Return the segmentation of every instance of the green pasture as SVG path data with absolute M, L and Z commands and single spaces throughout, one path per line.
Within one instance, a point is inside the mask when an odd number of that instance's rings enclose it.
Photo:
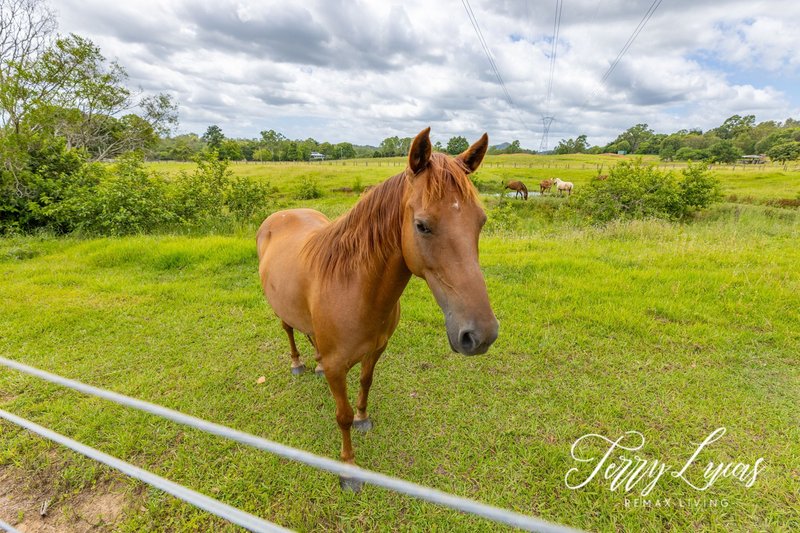
M 489 192 L 483 197 L 491 220 L 505 217 L 481 239 L 481 259 L 492 303 L 501 324 L 500 336 L 487 355 L 466 358 L 448 350 L 441 312 L 423 281 L 414 278 L 403 296 L 401 324 L 377 367 L 370 398 L 374 430 L 354 436 L 356 459 L 361 466 L 467 497 L 592 531 L 795 531 L 800 529 L 800 369 L 797 348 L 800 344 L 800 211 L 757 204 L 776 198 L 797 198 L 800 174 L 770 168 L 759 171 L 718 171 L 726 194 L 752 198 L 745 203 L 725 202 L 684 224 L 640 220 L 593 228 L 553 214 L 569 200 L 533 198 L 502 203 Z M 328 386 L 312 374 L 291 377 L 286 336 L 265 302 L 259 286 L 253 226 L 228 235 L 165 235 L 83 239 L 39 236 L 0 239 L 0 355 L 335 459 L 340 441 Z M 247 511 L 300 531 L 495 531 L 501 526 L 369 486 L 359 495 L 341 492 L 335 477 L 141 413 L 0 368 L 0 407 Z M 10 425 L 0 422 L 0 482 L 24 494 L 52 500 L 50 518 L 66 530 L 91 523 L 100 531 L 234 531 L 235 527 Z M 645 499 L 638 487 L 627 494 L 599 476 L 579 490 L 570 490 L 564 476 L 577 464 L 569 449 L 580 436 L 595 433 L 614 439 L 633 429 L 647 439 L 639 455 L 680 469 L 704 438 L 721 426 L 728 433 L 702 453 L 688 473 L 699 484 L 707 462 L 763 463 L 753 487 L 727 476 L 702 493 L 667 474 Z M 276 207 L 311 206 L 335 217 L 354 203 L 359 195 L 331 189 L 376 183 L 403 169 L 399 158 L 397 167 L 362 159 L 361 165 L 233 164 L 234 173 L 266 179 L 279 189 Z M 517 168 L 499 156 L 478 172 L 479 182 L 563 173 L 579 186 L 596 174 L 595 159 L 569 161 L 570 168 L 521 166 L 532 156 L 517 158 Z M 121 515 L 111 524 L 86 515 L 79 503 L 108 491 L 120 494 Z M 322 199 L 294 201 L 292 193 L 309 175 L 318 181 Z M 0 519 L 23 527 L 39 519 L 32 512 L 0 510 Z M 191 165 L 158 162 L 151 168 L 174 173 Z M 635 499 L 661 500 L 661 506 L 636 507 Z M 357 372 L 351 372 L 350 396 L 357 394 Z M 299 347 L 309 363 L 310 346 L 302 339 Z
M 687 165 L 682 162 L 661 162 L 654 156 L 585 155 L 544 156 L 523 154 L 487 156 L 483 165 L 476 175 L 476 179 L 490 188 L 499 187 L 507 180 L 522 180 L 531 191 L 538 190 L 539 180 L 556 177 L 575 183 L 576 191 L 599 173 L 607 174 L 612 166 L 622 161 L 629 161 L 640 157 L 644 162 L 658 165 L 660 169 L 680 172 Z M 293 162 L 275 163 L 232 163 L 230 169 L 237 175 L 268 180 L 289 198 L 301 179 L 310 177 L 317 180 L 322 190 L 332 196 L 335 188 L 373 185 L 403 170 L 406 163 L 405 158 L 366 159 L 304 163 Z M 712 166 L 713 173 L 720 178 L 724 195 L 730 200 L 740 203 L 766 203 L 779 199 L 798 200 L 800 196 L 800 168 L 790 166 L 786 168 L 777 164 L 760 165 Z M 193 169 L 194 163 L 159 162 L 149 164 L 154 171 L 170 174 Z

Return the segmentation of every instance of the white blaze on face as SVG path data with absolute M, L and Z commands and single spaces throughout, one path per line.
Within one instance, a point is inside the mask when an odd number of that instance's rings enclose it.
M 458 210 L 460 209 L 460 205 L 458 201 L 457 201 L 452 204 L 452 208 Z

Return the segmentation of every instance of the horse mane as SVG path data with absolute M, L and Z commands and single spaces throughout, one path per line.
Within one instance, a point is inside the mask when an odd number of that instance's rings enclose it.
M 346 213 L 312 235 L 304 246 L 303 252 L 309 262 L 317 268 L 319 275 L 324 277 L 341 276 L 357 271 L 374 270 L 385 264 L 392 254 L 401 248 L 402 227 L 406 188 L 412 180 L 424 179 L 423 202 L 425 206 L 442 199 L 447 192 L 452 190 L 460 201 L 480 202 L 477 191 L 467 176 L 466 169 L 461 162 L 440 153 L 433 153 L 429 162 L 424 169 L 414 176 L 408 168 L 373 188 Z

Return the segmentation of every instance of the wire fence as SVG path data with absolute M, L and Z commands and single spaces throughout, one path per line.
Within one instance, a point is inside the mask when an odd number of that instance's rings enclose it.
M 489 520 L 525 530 L 546 533 L 576 532 L 575 529 L 447 493 L 431 488 L 316 455 L 157 405 L 56 375 L 0 356 L 1 365 L 83 393 L 101 398 L 154 415 L 288 459 L 347 478 L 365 482 L 459 511 L 480 516 Z M 253 531 L 287 531 L 281 527 L 227 505 L 84 445 L 0 409 L 0 417 L 123 472 L 173 495 L 198 507 Z

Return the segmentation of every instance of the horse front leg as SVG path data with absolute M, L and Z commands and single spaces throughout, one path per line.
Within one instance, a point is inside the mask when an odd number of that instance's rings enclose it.
M 331 365 L 326 368 L 325 377 L 328 383 L 336 405 L 336 420 L 340 430 L 342 438 L 340 457 L 343 462 L 355 465 L 351 436 L 351 428 L 353 424 L 354 412 L 348 401 L 346 379 L 347 369 L 336 369 Z M 354 492 L 360 492 L 363 482 L 344 476 L 340 476 L 340 485 L 343 490 L 350 490 Z
M 374 369 L 378 359 L 387 346 L 383 346 L 382 348 L 364 358 L 361 363 L 360 386 L 359 392 L 356 404 L 356 412 L 354 418 L 353 427 L 358 430 L 364 433 L 372 429 L 373 425 L 372 421 L 369 417 L 367 411 L 368 395 L 372 382 Z

